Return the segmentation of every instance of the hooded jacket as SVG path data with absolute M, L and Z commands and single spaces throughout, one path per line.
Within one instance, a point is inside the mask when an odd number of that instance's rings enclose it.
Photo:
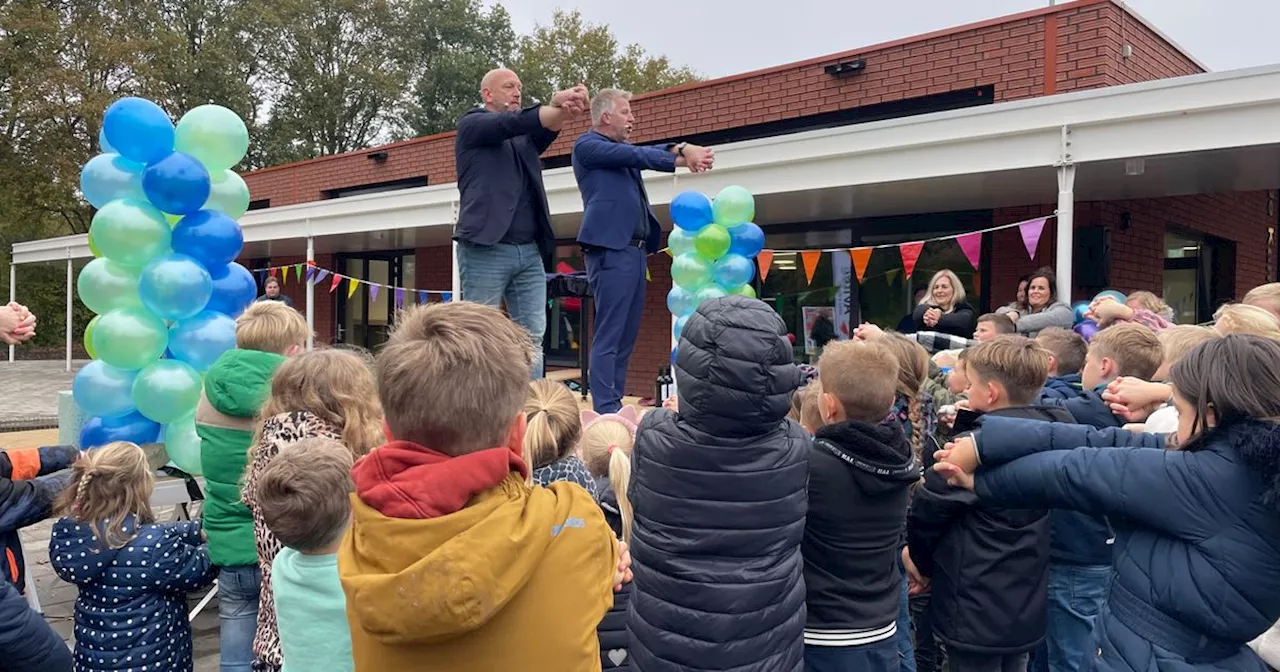
M 612 603 L 612 585 L 618 559 L 617 546 L 598 506 L 583 488 L 567 483 L 531 488 L 525 484 L 526 467 L 515 452 L 499 447 L 451 457 L 412 443 L 395 441 L 378 448 L 354 465 L 353 523 L 338 552 L 339 570 L 347 600 L 356 669 L 467 672 L 527 669 L 585 672 L 601 669 L 596 627 Z
M 210 556 L 215 565 L 225 567 L 255 565 L 258 561 L 254 539 L 252 515 L 241 499 L 241 481 L 246 469 L 255 420 L 270 391 L 270 382 L 276 370 L 286 359 L 280 354 L 234 348 L 224 353 L 205 375 L 204 386 L 196 414 L 196 428 L 201 440 L 201 465 L 206 484 L 203 517 L 204 528 L 208 538 Z
M 645 672 L 687 669 L 786 672 L 802 670 L 805 587 L 800 549 L 807 505 L 808 435 L 796 422 L 785 419 L 800 378 L 781 317 L 759 300 L 735 296 L 705 301 L 689 319 L 680 342 L 675 371 L 679 390 L 679 413 L 658 409 L 647 414 L 637 431 L 629 496 L 634 510 L 632 552 L 635 586 L 628 623 L 633 668 Z
M 1066 374 L 1068 375 L 1054 376 L 1049 378 L 1041 392 L 1041 397 L 1053 399 L 1065 399 L 1078 397 L 1083 394 L 1080 374 Z
M 27 601 L 15 586 L 6 581 L 0 581 L 0 672 L 73 672 L 73 662 L 71 653 L 62 639 L 45 620 L 42 615 L 30 608 Z
M 1266 631 L 1280 618 L 1280 456 L 1280 428 L 1275 424 L 1242 419 L 1217 427 L 1183 450 L 1164 450 L 1161 436 L 1108 429 L 992 418 L 976 436 L 982 466 L 974 479 L 977 496 L 1003 505 L 1065 508 L 1106 516 L 1117 526 L 1113 581 L 1094 628 L 1090 669 L 1100 672 L 1259 671 L 1265 669 L 1246 643 Z
M 808 509 L 802 550 L 807 594 L 806 644 L 820 646 L 854 646 L 893 637 L 899 609 L 902 576 L 899 569 L 900 543 L 905 525 L 910 486 L 921 478 L 921 470 L 900 428 L 893 424 L 874 425 L 853 421 L 821 427 L 809 451 Z
M 78 457 L 79 451 L 73 446 L 50 446 L 46 447 L 0 451 L 0 549 L 3 553 L 0 563 L 0 576 L 20 593 L 25 588 L 25 574 L 24 557 L 19 534 L 20 529 L 50 517 L 54 501 L 65 487 L 71 476 L 70 472 L 56 473 L 69 467 Z
M 78 670 L 140 670 L 144 665 L 151 669 L 180 672 L 192 670 L 192 643 L 187 614 L 186 594 L 210 586 L 216 574 L 201 538 L 198 522 L 137 525 L 131 516 L 123 528 L 134 537 L 120 549 L 111 549 L 97 537 L 90 524 L 71 518 L 61 518 L 53 527 L 50 544 L 51 564 L 59 577 L 78 586 L 75 608 L 75 659 Z
M 936 471 L 928 470 L 923 485 L 915 491 L 908 526 L 908 544 L 912 561 L 924 576 L 931 578 L 931 612 L 935 634 L 952 649 L 986 655 L 1009 655 L 1027 652 L 1037 647 L 1045 635 L 1050 532 L 1048 511 L 1040 507 L 1014 508 L 982 500 L 969 491 L 950 486 Z M 977 417 L 974 421 L 979 428 L 997 416 L 1011 416 L 1041 421 L 1070 421 L 1070 416 L 1060 409 L 1034 406 L 999 409 Z

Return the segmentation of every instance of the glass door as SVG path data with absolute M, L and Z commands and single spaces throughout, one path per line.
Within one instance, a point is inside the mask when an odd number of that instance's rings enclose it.
M 361 284 L 349 298 L 344 291 L 339 290 L 337 307 L 338 311 L 336 342 L 376 350 L 387 340 L 395 319 L 394 287 L 406 287 L 405 279 L 414 268 L 413 254 L 391 253 L 369 253 L 357 255 L 339 255 L 337 264 L 341 274 L 381 286 L 371 300 L 369 285 Z

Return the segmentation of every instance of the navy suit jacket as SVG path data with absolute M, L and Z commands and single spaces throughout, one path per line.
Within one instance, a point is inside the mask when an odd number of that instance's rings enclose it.
M 634 239 L 638 221 L 646 217 L 648 222 L 647 249 L 651 254 L 660 248 L 661 229 L 649 203 L 641 176 L 641 170 L 646 169 L 667 172 L 675 172 L 676 155 L 669 150 L 670 145 L 650 146 L 636 146 L 614 140 L 591 129 L 575 141 L 572 153 L 572 165 L 584 204 L 584 214 L 577 240 L 582 245 L 618 250 L 625 248 Z
M 501 241 L 510 228 L 525 180 L 520 167 L 531 177 L 530 187 L 535 187 L 530 195 L 539 232 L 537 240 L 545 264 L 549 264 L 555 245 L 539 157 L 558 136 L 558 132 L 545 129 L 539 119 L 539 106 L 535 105 L 520 111 L 496 113 L 480 108 L 471 109 L 459 119 L 455 144 L 457 182 L 460 193 L 460 208 L 454 236 L 458 240 L 481 245 L 493 245 Z

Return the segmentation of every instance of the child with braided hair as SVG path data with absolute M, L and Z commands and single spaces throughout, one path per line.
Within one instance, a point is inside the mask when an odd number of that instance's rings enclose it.
M 155 481 L 144 452 L 135 443 L 117 442 L 84 453 L 73 466 L 73 477 L 58 502 L 57 511 L 63 517 L 54 524 L 50 546 L 51 564 L 60 578 L 77 585 L 79 592 L 75 607 L 75 662 L 77 670 L 157 669 L 181 672 L 192 670 L 192 641 L 186 610 L 186 593 L 211 586 L 215 575 L 198 522 L 157 523 L 149 505 Z

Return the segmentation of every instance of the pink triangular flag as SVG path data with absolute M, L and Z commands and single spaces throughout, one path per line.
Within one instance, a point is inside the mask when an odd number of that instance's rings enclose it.
M 1025 248 L 1030 258 L 1034 259 L 1036 251 L 1047 217 L 1042 217 L 1022 223 L 1019 227 Z
M 979 270 L 982 235 L 981 231 L 957 237 L 956 241 L 960 247 L 974 270 Z

